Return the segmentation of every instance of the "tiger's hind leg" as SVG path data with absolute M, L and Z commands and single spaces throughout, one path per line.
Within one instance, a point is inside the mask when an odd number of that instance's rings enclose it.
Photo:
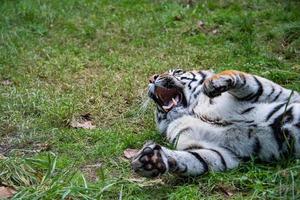
M 152 142 L 145 144 L 141 151 L 134 157 L 131 164 L 135 172 L 142 176 L 149 177 L 155 177 L 164 174 L 168 172 L 173 173 L 184 176 L 195 176 L 203 174 L 209 171 L 223 171 L 237 167 L 240 161 L 230 152 L 222 148 L 218 147 L 206 149 L 202 148 L 196 148 L 183 150 L 181 151 L 168 149 Z

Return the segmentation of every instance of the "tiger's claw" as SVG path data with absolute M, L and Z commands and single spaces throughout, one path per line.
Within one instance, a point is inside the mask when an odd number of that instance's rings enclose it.
M 206 80 L 203 85 L 203 90 L 206 95 L 211 98 L 213 98 L 221 95 L 222 93 L 227 91 L 232 87 L 233 83 L 232 79 L 230 77 L 224 76 L 213 76 L 213 77 Z

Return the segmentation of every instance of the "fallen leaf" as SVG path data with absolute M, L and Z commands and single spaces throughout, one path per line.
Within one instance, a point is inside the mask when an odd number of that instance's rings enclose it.
M 14 83 L 10 80 L 7 79 L 0 82 L 2 83 L 0 84 L 4 85 L 9 86 L 7 85 L 11 85 Z
M 203 28 L 205 24 L 204 22 L 200 20 L 200 22 L 199 20 L 197 24 L 198 28 Z
M 71 122 L 71 126 L 74 128 L 78 128 L 89 129 L 93 129 L 95 128 L 94 124 L 93 126 L 91 121 L 86 121 L 78 122 L 74 120 L 75 121 Z
M 70 123 L 70 126 L 74 128 L 92 129 L 96 128 L 96 126 L 92 124 L 92 118 L 90 113 L 89 113 L 82 115 L 77 119 L 73 117 L 73 118 Z
M 16 192 L 13 188 L 4 186 L 1 186 L 0 189 L 0 199 L 9 198 L 13 196 Z
M 137 149 L 133 149 L 127 148 L 129 149 L 124 150 L 124 157 L 128 159 L 132 159 L 138 152 L 138 150 Z
M 3 160 L 7 158 L 4 156 L 5 155 L 0 154 L 0 160 Z
M 212 29 L 212 34 L 216 35 L 217 33 L 218 35 L 219 31 L 218 29 L 214 29 L 213 31 Z

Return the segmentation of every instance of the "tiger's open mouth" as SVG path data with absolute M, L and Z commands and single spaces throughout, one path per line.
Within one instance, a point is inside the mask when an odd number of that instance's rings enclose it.
M 181 90 L 177 88 L 168 88 L 160 87 L 156 86 L 154 90 L 154 95 L 155 99 L 154 99 L 159 106 L 161 106 L 165 112 L 169 112 L 171 110 L 175 107 L 183 104 L 184 100 L 184 96 Z

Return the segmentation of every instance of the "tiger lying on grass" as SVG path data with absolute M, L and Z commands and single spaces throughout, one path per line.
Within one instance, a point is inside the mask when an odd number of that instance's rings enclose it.
M 237 71 L 224 71 L 218 74 L 214 74 L 210 71 L 194 71 L 172 70 L 150 78 L 149 95 L 157 105 L 156 120 L 159 131 L 175 146 L 177 150 L 172 150 L 151 142 L 147 142 L 134 158 L 131 163 L 134 171 L 145 177 L 155 177 L 167 172 L 179 174 L 185 176 L 193 176 L 202 174 L 209 171 L 222 171 L 237 167 L 240 161 L 250 159 L 253 155 L 263 161 L 272 162 L 288 156 L 300 157 L 300 94 L 284 88 L 264 78 Z

